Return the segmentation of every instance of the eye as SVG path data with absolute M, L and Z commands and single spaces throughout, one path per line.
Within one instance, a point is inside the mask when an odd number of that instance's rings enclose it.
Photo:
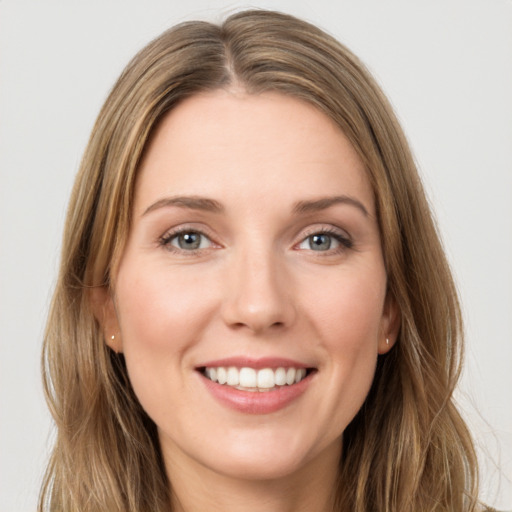
M 335 240 L 332 235 L 327 234 L 323 233 L 317 233 L 309 236 L 299 244 L 299 248 L 302 249 L 317 251 L 326 251 L 332 248 L 335 248 L 339 246 L 339 241 Z
M 323 231 L 314 233 L 306 237 L 298 246 L 299 249 L 321 252 L 334 251 L 345 248 L 352 248 L 352 241 L 338 233 L 334 233 Z
M 185 251 L 192 251 L 211 247 L 212 243 L 210 239 L 205 235 L 196 231 L 184 231 L 176 233 L 172 233 L 162 238 L 162 244 L 174 248 Z

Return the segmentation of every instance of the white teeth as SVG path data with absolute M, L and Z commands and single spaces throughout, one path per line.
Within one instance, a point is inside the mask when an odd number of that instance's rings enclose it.
M 302 368 L 301 368 L 296 371 L 295 379 L 295 383 L 297 383 L 301 381 L 305 376 L 306 374 L 306 370 Z
M 239 373 L 237 368 L 233 367 L 229 367 L 227 371 L 227 384 L 231 386 L 238 386 L 239 384 Z
M 257 387 L 262 388 L 269 389 L 275 387 L 275 383 L 274 370 L 266 368 L 268 369 L 263 369 L 258 371 L 257 376 Z
M 276 369 L 266 368 L 258 370 L 248 367 L 239 368 L 233 367 L 206 367 L 204 375 L 212 381 L 221 384 L 253 391 L 264 390 L 269 390 L 277 386 L 292 385 L 299 382 L 305 378 L 306 374 L 306 368 L 296 368 L 291 367 L 286 369 L 282 367 Z
M 221 367 L 217 368 L 217 380 L 219 383 L 220 384 L 225 384 L 227 381 L 227 373 L 225 368 L 224 367 Z
M 281 386 L 286 384 L 286 370 L 281 367 L 276 370 L 275 371 L 274 375 L 275 385 L 277 385 Z
M 206 372 L 209 379 L 215 382 L 217 381 L 217 371 L 215 368 L 211 367 L 212 368 L 207 368 Z
M 240 379 L 239 383 L 241 387 L 249 388 L 253 388 L 257 387 L 257 375 L 255 369 L 245 367 L 240 369 Z

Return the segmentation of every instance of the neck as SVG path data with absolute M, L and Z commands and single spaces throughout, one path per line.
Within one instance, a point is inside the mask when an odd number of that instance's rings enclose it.
M 206 510 L 213 512 L 262 512 L 332 512 L 338 472 L 339 451 L 330 446 L 327 450 L 291 474 L 271 479 L 246 479 L 218 473 L 194 461 L 177 460 L 175 452 L 172 461 L 166 459 L 166 465 L 169 478 L 172 483 L 173 501 L 172 512 L 202 512 Z

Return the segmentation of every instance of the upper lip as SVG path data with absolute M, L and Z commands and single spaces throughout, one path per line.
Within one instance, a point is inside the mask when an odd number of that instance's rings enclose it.
M 275 357 L 269 357 L 257 358 L 234 356 L 236 357 L 231 357 L 207 361 L 196 366 L 197 369 L 209 367 L 235 367 L 240 368 L 247 367 L 257 369 L 269 368 L 274 369 L 281 367 L 287 368 L 291 367 L 296 368 L 312 368 L 312 366 L 298 361 L 287 358 Z

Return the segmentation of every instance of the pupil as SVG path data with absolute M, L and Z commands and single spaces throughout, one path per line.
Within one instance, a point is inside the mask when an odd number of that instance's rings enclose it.
M 199 247 L 200 243 L 200 237 L 201 236 L 196 233 L 185 233 L 180 236 L 180 245 L 182 248 L 191 249 L 195 249 Z
M 313 251 L 314 250 L 327 250 L 329 249 L 331 244 L 331 240 L 329 236 L 325 235 L 314 235 L 310 237 L 312 244 Z

